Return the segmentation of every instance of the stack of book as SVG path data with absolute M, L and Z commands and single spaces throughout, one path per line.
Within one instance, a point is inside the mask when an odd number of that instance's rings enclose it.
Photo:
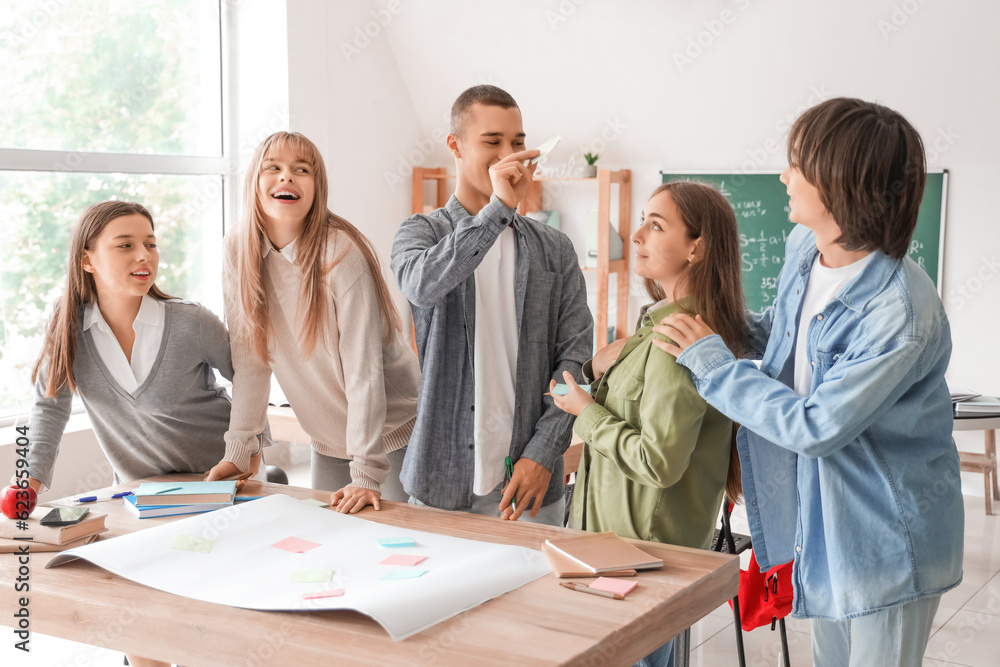
M 213 482 L 142 482 L 132 495 L 123 498 L 124 507 L 138 518 L 148 518 L 201 513 L 232 506 L 234 502 L 236 491 L 236 481 L 217 481 Z
M 99 534 L 106 531 L 105 521 L 106 515 L 91 512 L 78 522 L 67 526 L 42 526 L 39 520 L 54 508 L 37 506 L 25 520 L 7 519 L 0 520 L 0 553 L 17 553 L 26 545 L 30 552 L 43 552 L 60 551 L 84 545 L 96 540 Z
M 983 417 L 1000 416 L 1000 401 L 997 397 L 987 396 L 960 390 L 952 390 L 952 400 L 954 411 L 956 417 Z

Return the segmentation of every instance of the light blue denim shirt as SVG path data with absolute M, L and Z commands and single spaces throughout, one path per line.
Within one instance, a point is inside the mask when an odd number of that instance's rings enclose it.
M 961 582 L 964 526 L 958 455 L 952 436 L 952 407 L 944 376 L 952 350 L 948 320 L 929 276 L 909 258 L 895 259 L 877 251 L 864 269 L 809 323 L 807 356 L 814 369 L 811 394 L 802 397 L 791 388 L 798 316 L 817 249 L 813 232 L 797 227 L 789 236 L 775 304 L 761 315 L 749 315 L 751 357 L 763 358 L 760 370 L 749 360 L 736 360 L 717 335 L 702 339 L 683 352 L 677 361 L 690 369 L 699 392 L 711 404 L 742 426 L 738 438 L 748 516 L 756 556 L 762 570 L 793 560 L 794 616 L 841 620 L 942 593 Z
M 411 305 L 422 375 L 416 420 L 400 475 L 405 491 L 423 503 L 441 509 L 468 510 L 473 502 L 474 454 L 474 410 L 490 407 L 474 405 L 475 270 L 502 231 L 512 224 L 516 240 L 515 298 L 519 336 L 515 389 L 514 427 L 509 450 L 511 459 L 527 458 L 544 465 L 552 474 L 542 505 L 548 505 L 564 496 L 562 455 L 569 445 L 574 417 L 558 409 L 546 394 L 551 378 L 563 383 L 563 370 L 582 381 L 582 364 L 592 355 L 593 320 L 588 307 L 585 281 L 572 243 L 564 233 L 518 214 L 493 195 L 489 203 L 473 217 L 453 195 L 446 206 L 428 215 L 415 215 L 401 223 L 394 240 L 391 264 L 397 283 Z

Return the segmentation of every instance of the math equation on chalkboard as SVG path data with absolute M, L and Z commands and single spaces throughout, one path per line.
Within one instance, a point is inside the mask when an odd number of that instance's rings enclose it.
M 785 185 L 781 183 L 778 174 L 669 174 L 661 172 L 663 182 L 678 180 L 695 180 L 713 185 L 727 198 L 733 209 L 739 228 L 740 255 L 745 299 L 748 308 L 759 312 L 773 303 L 777 290 L 778 277 L 784 262 L 786 241 L 795 225 L 788 218 L 790 210 Z M 908 254 L 938 284 L 947 173 L 929 173 L 914 235 Z

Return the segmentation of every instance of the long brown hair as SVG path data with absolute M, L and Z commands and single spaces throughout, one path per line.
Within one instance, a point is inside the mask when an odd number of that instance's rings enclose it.
M 302 134 L 293 132 L 276 132 L 267 138 L 256 148 L 245 176 L 241 222 L 233 232 L 236 236 L 236 266 L 226 267 L 237 272 L 239 288 L 238 321 L 229 325 L 242 327 L 250 346 L 264 363 L 270 362 L 268 339 L 270 325 L 269 306 L 264 279 L 262 244 L 266 235 L 263 210 L 258 190 L 258 179 L 264 161 L 274 152 L 278 152 L 287 146 L 312 168 L 315 187 L 314 203 L 306 216 L 303 230 L 296 244 L 296 262 L 303 275 L 298 311 L 303 314 L 300 342 L 306 355 L 311 355 L 323 333 L 328 311 L 328 292 L 325 276 L 344 257 L 343 252 L 329 264 L 325 263 L 328 239 L 334 230 L 340 230 L 362 253 L 375 283 L 379 305 L 384 324 L 384 340 L 387 344 L 397 332 L 402 332 L 402 324 L 381 271 L 379 260 L 369 240 L 353 225 L 330 211 L 326 205 L 329 189 L 325 164 L 317 146 Z
M 93 276 L 83 269 L 83 252 L 93 248 L 93 243 L 110 222 L 120 217 L 137 214 L 144 216 L 153 228 L 154 223 L 151 215 L 145 207 L 137 203 L 122 201 L 106 201 L 91 205 L 82 213 L 73 230 L 70 248 L 66 285 L 63 295 L 56 304 L 53 316 L 47 326 L 44 338 L 43 350 L 34 364 L 31 376 L 32 383 L 36 383 L 45 361 L 47 366 L 45 397 L 53 397 L 65 386 L 76 392 L 76 386 L 73 371 L 77 341 L 81 328 L 79 311 L 82 304 L 97 302 L 97 292 Z M 159 300 L 172 299 L 154 284 L 148 290 L 148 295 Z
M 746 331 L 737 221 L 733 210 L 723 195 L 709 184 L 692 181 L 672 181 L 659 186 L 649 199 L 667 191 L 677 208 L 690 239 L 700 239 L 697 261 L 691 263 L 677 284 L 689 293 L 699 313 L 710 328 L 721 336 L 728 348 L 738 357 L 743 353 Z M 658 301 L 675 295 L 666 295 L 660 283 L 645 277 L 643 281 L 649 296 Z
M 707 325 L 722 338 L 727 347 L 738 357 L 744 355 L 746 330 L 737 220 L 730 204 L 721 193 L 709 184 L 695 181 L 672 181 L 659 186 L 650 198 L 667 191 L 676 206 L 690 239 L 700 239 L 696 262 L 690 263 L 675 288 L 682 287 L 690 294 L 695 308 Z M 734 425 L 725 495 L 734 503 L 742 496 L 741 476 Z M 673 295 L 666 295 L 661 285 L 652 279 L 644 278 L 644 284 L 650 297 L 658 301 Z

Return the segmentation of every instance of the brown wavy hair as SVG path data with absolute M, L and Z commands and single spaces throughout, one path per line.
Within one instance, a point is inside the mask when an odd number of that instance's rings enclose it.
M 722 338 L 727 347 L 738 357 L 743 357 L 747 332 L 744 318 L 745 304 L 743 291 L 739 245 L 739 232 L 734 211 L 726 198 L 710 184 L 696 181 L 683 180 L 664 183 L 653 192 L 650 199 L 664 192 L 668 193 L 676 206 L 690 239 L 700 239 L 695 261 L 690 264 L 675 286 L 675 290 L 687 292 L 705 323 Z M 741 473 L 734 426 L 726 486 L 726 495 L 734 504 L 742 496 Z M 674 295 L 667 295 L 660 284 L 650 278 L 643 278 L 644 285 L 650 297 L 657 301 L 670 297 L 674 301 Z M 695 312 L 687 311 L 693 317 Z
M 301 133 L 281 131 L 268 136 L 256 149 L 245 174 L 241 222 L 233 231 L 236 236 L 236 265 L 225 268 L 237 272 L 239 288 L 238 321 L 229 325 L 242 327 L 250 346 L 264 363 L 270 363 L 268 339 L 270 325 L 269 306 L 265 284 L 262 246 L 265 236 L 264 215 L 258 188 L 258 179 L 264 161 L 273 153 L 287 146 L 311 167 L 315 186 L 314 203 L 306 216 L 303 230 L 296 244 L 296 262 L 303 275 L 298 312 L 304 313 L 300 342 L 305 353 L 311 356 L 327 322 L 329 297 L 326 276 L 343 258 L 343 252 L 330 263 L 325 262 L 328 240 L 334 231 L 343 232 L 354 246 L 361 251 L 375 283 L 379 306 L 384 322 L 384 340 L 387 344 L 397 332 L 402 332 L 401 320 L 381 271 L 380 263 L 371 243 L 356 227 L 327 208 L 329 185 L 324 161 L 316 145 Z
M 83 269 L 83 252 L 93 248 L 93 243 L 110 222 L 120 217 L 138 214 L 149 220 L 151 228 L 155 228 L 152 216 L 146 208 L 138 203 L 122 201 L 106 201 L 91 205 L 82 213 L 72 232 L 65 290 L 57 302 L 44 336 L 43 350 L 34 364 L 31 375 L 31 383 L 36 383 L 46 362 L 48 366 L 45 378 L 45 396 L 54 398 L 65 385 L 75 392 L 76 386 L 73 371 L 77 341 L 81 331 L 80 308 L 83 304 L 97 303 L 97 292 L 93 276 Z M 147 295 L 159 300 L 172 299 L 153 283 Z

